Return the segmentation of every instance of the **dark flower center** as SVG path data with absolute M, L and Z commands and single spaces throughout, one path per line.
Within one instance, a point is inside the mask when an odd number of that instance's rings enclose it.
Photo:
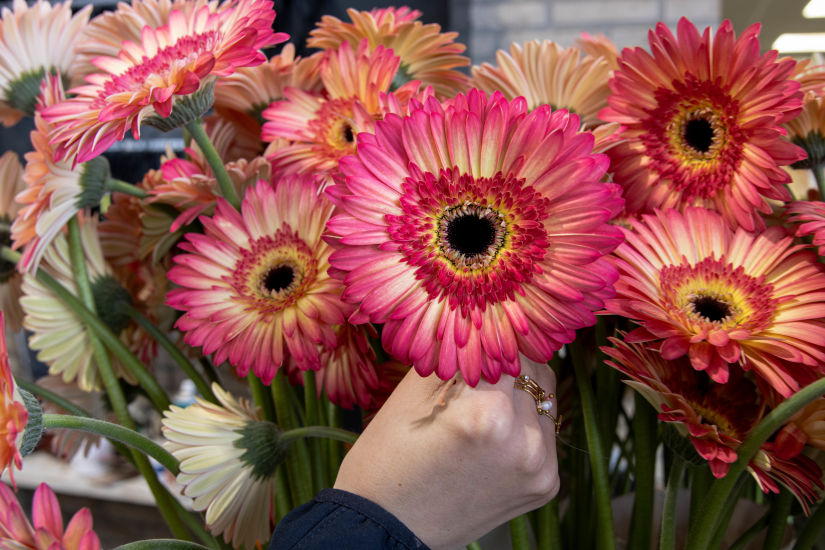
M 714 130 L 710 122 L 704 118 L 696 118 L 687 121 L 684 126 L 684 131 L 683 133 L 685 141 L 689 146 L 698 152 L 702 153 L 706 153 L 710 150 L 714 137 Z
M 693 307 L 694 312 L 698 315 L 711 322 L 720 322 L 724 320 L 733 313 L 731 306 L 726 302 L 714 296 L 697 296 L 690 300 Z
M 351 125 L 345 123 L 343 126 L 343 138 L 345 142 L 351 144 L 355 142 L 355 137 L 353 129 Z
M 264 288 L 270 292 L 279 292 L 289 287 L 295 279 L 295 274 L 293 268 L 285 265 L 272 268 L 268 271 L 264 278 L 263 283 Z
M 484 253 L 495 241 L 496 232 L 492 220 L 470 214 L 457 217 L 448 223 L 446 239 L 450 247 L 457 252 L 465 256 L 474 256 Z

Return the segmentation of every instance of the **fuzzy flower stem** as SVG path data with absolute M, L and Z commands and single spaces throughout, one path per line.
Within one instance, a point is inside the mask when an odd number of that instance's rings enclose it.
M 15 382 L 19 387 L 60 407 L 72 414 L 76 416 L 91 417 L 92 415 L 82 408 L 76 405 L 64 397 L 35 383 L 16 377 Z
M 145 198 L 149 196 L 149 193 L 143 189 L 133 184 L 121 180 L 110 178 L 106 182 L 106 190 L 113 192 L 119 192 L 140 198 Z
M 200 119 L 186 124 L 185 128 L 191 135 L 204 155 L 217 181 L 222 196 L 236 209 L 240 210 L 240 200 L 228 174 L 224 164 L 210 140 Z
M 275 408 L 272 396 L 258 377 L 253 372 L 248 372 L 247 379 L 254 402 L 262 410 L 264 418 L 269 421 L 275 422 L 276 418 Z M 284 425 L 280 427 L 286 428 Z
M 306 426 L 289 430 L 281 433 L 280 438 L 281 442 L 285 443 L 290 443 L 296 440 L 310 437 L 319 438 L 326 438 L 351 444 L 354 444 L 358 437 L 356 433 L 339 428 L 315 425 L 316 426 Z
M 136 426 L 128 411 L 126 400 L 116 375 L 106 348 L 96 333 L 90 331 L 89 336 L 104 386 L 115 413 L 123 429 L 134 431 Z M 136 466 L 145 479 L 153 495 L 159 510 L 176 538 L 188 540 L 189 535 L 171 504 L 171 496 L 161 484 L 147 458 L 142 454 L 132 451 L 132 456 Z M 86 267 L 86 262 L 83 249 L 78 218 L 74 216 L 68 223 L 69 251 L 75 279 L 83 305 L 92 318 L 99 319 L 95 314 L 94 298 Z M 38 277 L 41 272 L 46 273 L 38 269 Z M 120 341 L 112 335 L 115 340 Z
M 791 492 L 783 487 L 771 506 L 770 518 L 766 535 L 763 544 L 763 550 L 779 550 L 788 525 L 788 517 L 790 513 L 794 498 Z
M 36 277 L 40 282 L 51 290 L 89 326 L 92 334 L 96 335 L 123 363 L 132 373 L 136 377 L 154 405 L 160 411 L 167 409 L 170 403 L 168 397 L 163 389 L 142 363 L 96 315 L 52 276 L 42 269 L 38 269 Z M 21 254 L 4 246 L 0 251 L 0 257 L 15 264 L 19 259 Z
M 530 546 L 529 539 L 527 514 L 522 514 L 509 521 L 509 528 L 511 540 L 511 546 L 513 550 L 529 550 Z
M 179 467 L 178 460 L 161 446 L 134 430 L 126 428 L 120 425 L 97 419 L 70 415 L 45 413 L 43 417 L 44 429 L 61 428 L 78 430 L 99 435 L 125 444 L 140 451 L 156 460 L 165 468 L 175 475 L 179 474 Z
M 124 304 L 120 306 L 125 308 L 130 318 L 136 322 L 145 330 L 169 353 L 171 357 L 191 380 L 192 380 L 200 394 L 209 401 L 215 404 L 219 404 L 209 385 L 191 363 L 183 354 L 178 347 L 173 344 L 166 335 L 147 318 L 132 306 Z
M 610 487 L 607 469 L 607 462 L 598 428 L 594 399 L 590 379 L 587 373 L 585 363 L 585 353 L 578 339 L 571 344 L 570 348 L 577 386 L 579 390 L 588 448 L 593 476 L 598 523 L 597 536 L 597 550 L 615 550 L 615 539 L 610 498 Z
M 716 526 L 726 502 L 738 479 L 750 461 L 769 437 L 789 420 L 789 418 L 808 404 L 825 393 L 825 378 L 816 381 L 801 389 L 770 412 L 751 432 L 737 451 L 738 459 L 731 466 L 726 476 L 713 483 L 699 510 L 700 516 L 690 530 L 686 550 L 697 550 L 709 548 L 710 540 L 716 530 Z
M 310 426 L 320 424 L 319 413 L 319 402 L 317 394 L 317 385 L 314 371 L 310 370 L 304 372 L 304 403 L 305 407 L 304 416 L 305 423 Z M 323 464 L 323 457 L 321 449 L 322 445 L 321 441 L 317 439 L 311 439 L 308 444 L 311 460 L 314 493 L 318 491 L 322 488 L 327 486 L 326 473 L 326 469 Z
M 820 503 L 812 515 L 808 518 L 806 523 L 799 535 L 792 550 L 811 550 L 825 529 L 825 503 Z
M 309 501 L 312 497 L 312 476 L 310 470 L 308 449 L 305 441 L 301 440 L 294 442 L 287 451 L 285 462 L 292 500 L 292 506 L 294 507 Z M 284 369 L 280 369 L 274 378 L 271 386 L 275 407 L 278 425 L 288 433 L 299 428 L 299 422 L 294 411 L 289 394 L 292 390 L 288 382 Z
M 537 546 L 539 550 L 548 550 L 562 548 L 561 534 L 560 529 L 558 499 L 554 499 L 543 506 L 536 511 L 537 517 L 537 530 L 536 534 L 537 542 Z
M 660 550 L 674 550 L 676 541 L 675 525 L 676 523 L 676 507 L 680 481 L 683 473 L 685 464 L 683 460 L 677 457 L 672 463 L 668 478 L 664 500 L 661 523 L 660 538 L 660 542 L 659 546 Z
M 822 164 L 817 164 L 811 168 L 815 179 L 820 196 L 820 200 L 825 200 L 825 168 Z

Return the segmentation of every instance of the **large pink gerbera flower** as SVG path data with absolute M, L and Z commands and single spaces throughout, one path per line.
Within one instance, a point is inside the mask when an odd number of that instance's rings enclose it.
M 184 124 L 201 116 L 212 105 L 211 94 L 215 77 L 229 75 L 238 67 L 260 64 L 266 59 L 260 49 L 286 40 L 286 35 L 272 32 L 271 27 L 275 13 L 269 0 L 240 0 L 224 10 L 213 11 L 206 5 L 189 13 L 173 10 L 166 25 L 157 28 L 143 27 L 141 43 L 124 42 L 117 57 L 97 57 L 94 62 L 101 72 L 86 77 L 87 84 L 70 90 L 76 96 L 42 111 L 44 118 L 56 126 L 51 137 L 56 146 L 56 158 L 75 157 L 82 162 L 99 155 L 129 130 L 138 140 L 140 124 L 147 123 L 167 129 Z
M 627 240 L 614 253 L 620 276 L 616 284 L 616 297 L 607 301 L 606 311 L 636 320 L 642 326 L 628 335 L 628 341 L 660 341 L 662 355 L 668 360 L 688 354 L 694 369 L 707 371 L 712 380 L 721 383 L 727 382 L 731 363 L 752 370 L 785 398 L 825 372 L 825 294 L 825 270 L 813 253 L 794 245 L 781 227 L 773 227 L 761 234 L 729 229 L 719 214 L 700 208 L 689 208 L 682 214 L 674 210 L 643 216 L 642 221 L 631 221 L 631 230 L 623 229 Z
M 287 350 L 300 368 L 320 368 L 319 344 L 334 346 L 337 338 L 331 325 L 343 323 L 351 308 L 339 300 L 343 284 L 327 275 L 330 247 L 320 238 L 333 207 L 324 197 L 318 195 L 316 183 L 310 178 L 283 179 L 276 190 L 264 181 L 248 189 L 239 212 L 220 198 L 213 217 L 201 216 L 205 234 L 187 234 L 187 242 L 181 245 L 185 252 L 174 257 L 175 265 L 168 274 L 169 279 L 181 287 L 168 292 L 167 304 L 185 312 L 176 324 L 185 334 L 185 343 L 201 347 L 206 354 L 215 353 L 215 364 L 228 360 L 244 376 L 251 370 L 268 385 L 284 361 Z
M 347 179 L 329 190 L 342 211 L 327 224 L 341 244 L 330 260 L 348 286 L 343 298 L 360 306 L 352 321 L 385 323 L 382 336 L 385 349 L 426 376 L 433 371 L 446 380 L 459 370 L 470 385 L 477 384 L 481 376 L 495 382 L 503 372 L 514 375 L 520 371 L 518 352 L 538 361 L 547 361 L 560 346 L 573 340 L 575 329 L 595 323 L 592 313 L 612 291 L 615 270 L 602 257 L 621 241 L 620 231 L 607 223 L 623 205 L 616 186 L 600 182 L 607 166 L 606 157 L 592 153 L 593 135 L 579 131 L 579 117 L 541 105 L 530 113 L 522 97 L 509 103 L 500 93 L 489 97 L 474 89 L 467 96 L 459 95 L 445 106 L 432 98 L 423 105 L 413 103 L 409 117 L 390 116 L 376 124 L 375 134 L 360 134 L 357 155 L 343 158 L 340 168 Z
M 781 167 L 804 158 L 804 151 L 782 139 L 781 124 L 798 115 L 802 100 L 798 82 L 791 80 L 795 63 L 790 57 L 777 61 L 776 50 L 761 55 L 758 38 L 759 25 L 753 25 L 737 38 L 729 21 L 722 22 L 713 40 L 708 27 L 701 36 L 693 23 L 682 17 L 678 25 L 677 38 L 661 23 L 648 34 L 652 55 L 641 48 L 625 49 L 610 85 L 613 94 L 608 98 L 609 107 L 600 113 L 600 118 L 624 125 L 624 143 L 610 150 L 611 166 L 615 180 L 624 186 L 627 212 L 632 213 L 649 212 L 656 208 L 680 208 L 696 205 L 719 211 L 731 227 L 741 225 L 749 230 L 765 228 L 760 213 L 771 213 L 765 198 L 787 200 L 791 197 L 784 186 L 791 178 Z

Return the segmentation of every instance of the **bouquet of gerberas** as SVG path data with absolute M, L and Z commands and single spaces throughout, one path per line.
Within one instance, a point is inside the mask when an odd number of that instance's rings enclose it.
M 738 533 L 737 549 L 765 530 L 763 547 L 778 549 L 791 517 L 799 548 L 810 548 L 824 528 L 822 459 L 825 380 L 825 218 L 823 164 L 825 68 L 760 51 L 757 25 L 736 36 L 727 21 L 713 35 L 682 19 L 675 35 L 661 23 L 649 35 L 650 46 L 618 50 L 606 39 L 583 34 L 576 48 L 534 41 L 497 53 L 495 65 L 470 66 L 462 44 L 406 7 L 349 12 L 350 22 L 324 16 L 307 44 L 318 52 L 300 59 L 290 43 L 268 59 L 262 51 L 288 39 L 272 30 L 275 13 L 269 0 L 134 0 L 89 20 L 91 10 L 17 0 L 3 11 L 0 37 L 0 118 L 8 126 L 29 115 L 35 124 L 24 166 L 13 152 L 0 157 L 3 313 L 11 329 L 27 328 L 30 347 L 61 382 L 13 380 L 4 348 L 0 365 L 0 467 L 13 476 L 44 430 L 78 430 L 108 438 L 145 478 L 174 537 L 214 548 L 263 546 L 282 515 L 333 481 L 347 444 L 358 435 L 341 427 L 341 408 L 374 412 L 411 365 L 422 375 L 461 376 L 471 386 L 520 373 L 519 354 L 556 368 L 565 427 L 561 434 L 563 495 L 547 506 L 511 522 L 514 548 L 526 548 L 529 525 L 540 548 L 615 548 L 620 530 L 628 548 L 649 548 L 657 531 L 661 548 L 674 548 L 681 523 L 688 525 L 687 549 L 719 548 L 739 498 L 755 501 L 764 512 Z M 38 489 L 32 526 L 10 490 L 0 485 L 0 547 L 99 549 L 89 512 L 78 513 L 65 530 L 49 487 Z M 138 140 L 143 124 L 164 130 L 184 128 L 185 152 L 163 156 L 159 167 L 128 182 L 113 179 L 104 152 L 129 132 Z M 189 407 L 174 406 L 152 372 L 161 347 L 196 387 L 200 397 Z M 127 404 L 141 393 L 164 419 L 160 444 L 137 431 Z M 104 394 L 111 411 L 97 419 L 60 393 L 61 384 Z M 200 516 L 191 516 L 158 478 L 149 457 L 171 473 Z M 820 191 L 791 193 L 789 168 L 812 170 Z M 632 492 L 632 517 L 615 531 L 612 502 Z M 251 400 L 224 389 L 232 376 L 246 382 Z M 667 479 L 663 504 L 654 506 L 657 466 Z M 675 513 L 681 487 L 690 489 L 689 515 Z

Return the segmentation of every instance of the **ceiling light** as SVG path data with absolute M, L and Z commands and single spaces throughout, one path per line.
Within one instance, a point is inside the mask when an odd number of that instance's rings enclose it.
M 825 18 L 825 0 L 810 0 L 803 9 L 802 12 L 803 17 L 809 19 L 821 18 Z
M 825 33 L 783 33 L 772 43 L 772 48 L 777 50 L 782 53 L 802 53 L 825 52 Z

